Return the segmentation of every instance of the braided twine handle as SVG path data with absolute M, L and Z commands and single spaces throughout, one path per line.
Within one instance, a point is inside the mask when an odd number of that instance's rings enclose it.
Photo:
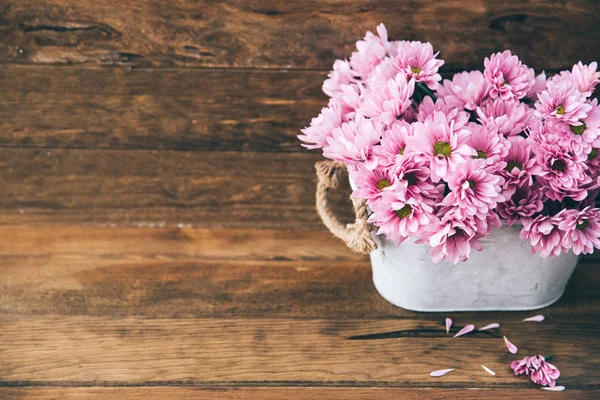
M 350 224 L 345 225 L 340 222 L 330 209 L 329 204 L 329 191 L 338 187 L 340 178 L 345 169 L 344 163 L 326 160 L 317 162 L 315 165 L 318 181 L 316 195 L 316 206 L 318 213 L 326 227 L 330 230 L 333 235 L 344 241 L 349 248 L 358 253 L 367 254 L 378 248 L 370 233 L 369 225 L 367 221 L 368 216 L 367 207 L 365 200 L 351 197 L 355 214 L 355 222 Z

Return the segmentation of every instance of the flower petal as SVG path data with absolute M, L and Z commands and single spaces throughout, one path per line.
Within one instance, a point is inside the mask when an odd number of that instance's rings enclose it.
M 481 365 L 483 369 L 491 375 L 494 376 L 496 376 L 496 373 L 484 365 Z
M 529 322 L 540 322 L 544 321 L 545 317 L 544 315 L 535 315 L 537 316 L 530 317 L 522 320 L 522 321 Z
M 565 386 L 555 386 L 553 387 L 542 387 L 539 389 L 550 391 L 564 391 L 566 389 Z
M 452 325 L 452 319 L 448 318 L 447 318 L 445 320 L 446 329 L 446 333 L 448 334 Z
M 506 336 L 504 336 L 504 340 L 506 344 L 508 351 L 512 354 L 517 354 L 518 350 L 517 346 L 516 346 L 508 340 Z
M 489 330 L 490 329 L 499 328 L 500 326 L 500 324 L 498 323 L 491 323 L 479 329 L 479 331 Z
M 445 369 L 434 371 L 430 373 L 430 376 L 435 377 L 439 377 L 445 375 L 450 372 L 454 371 L 455 369 L 451 368 L 453 369 Z
M 471 324 L 469 324 L 460 330 L 459 332 L 454 335 L 455 338 L 466 334 L 472 332 L 475 328 L 475 326 Z

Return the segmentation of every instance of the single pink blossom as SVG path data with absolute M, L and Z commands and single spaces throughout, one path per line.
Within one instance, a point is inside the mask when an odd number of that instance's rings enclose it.
M 366 34 L 363 40 L 361 40 L 356 43 L 357 51 L 352 53 L 350 60 L 350 67 L 357 72 L 361 78 L 366 79 L 374 69 L 385 57 L 389 46 L 387 30 L 383 24 L 377 25 L 377 30 L 378 36 L 369 31 Z
M 341 92 L 341 87 L 356 81 L 355 76 L 359 74 L 352 70 L 348 61 L 339 59 L 334 62 L 333 69 L 328 75 L 328 78 L 323 82 L 322 91 L 331 97 Z
M 426 124 L 431 121 L 442 119 L 444 119 L 452 124 L 452 130 L 455 132 L 461 131 L 467 124 L 469 120 L 469 114 L 462 109 L 449 106 L 441 99 L 439 99 L 434 102 L 430 96 L 426 96 L 422 101 L 418 108 L 417 118 L 417 122 L 425 123 Z M 443 113 L 443 117 L 439 116 Z
M 360 165 L 351 175 L 357 187 L 352 194 L 355 197 L 365 199 L 371 202 L 378 200 L 384 192 L 394 190 L 396 186 L 396 177 L 390 169 L 379 168 L 372 170 L 370 170 L 363 165 Z
M 536 213 L 540 212 L 543 208 L 543 204 L 542 200 L 543 196 L 543 192 L 538 187 L 534 188 L 525 185 L 523 188 L 517 188 L 516 191 L 511 198 L 502 203 L 499 203 L 496 210 L 501 217 L 506 219 L 509 227 L 513 225 L 518 218 L 527 217 L 531 217 Z
M 522 218 L 523 228 L 520 234 L 522 240 L 530 239 L 531 247 L 531 254 L 538 252 L 542 258 L 553 256 L 557 256 L 563 252 L 569 251 L 567 247 L 563 246 L 563 231 L 558 228 L 558 225 L 562 219 L 560 215 L 550 216 L 540 215 L 534 218 Z
M 533 109 L 523 103 L 511 101 L 505 101 L 499 98 L 485 101 L 477 110 L 477 114 L 482 125 L 484 125 L 489 129 L 496 128 L 499 133 L 505 136 L 513 136 L 521 134 L 529 128 L 536 119 L 536 117 Z
M 588 168 L 588 174 L 593 177 L 599 176 L 600 172 L 600 160 L 599 153 L 600 149 L 595 147 L 587 155 L 586 165 Z
M 548 120 L 546 126 L 549 131 L 559 136 L 561 145 L 571 150 L 572 152 L 581 157 L 589 154 L 595 144 L 600 144 L 600 108 L 598 105 L 598 98 L 591 101 L 587 100 L 586 104 L 589 104 L 592 108 L 587 112 L 587 116 L 579 121 L 580 125 L 569 125 L 553 119 Z
M 547 89 L 538 95 L 539 101 L 535 103 L 535 107 L 539 115 L 545 119 L 553 119 L 564 124 L 577 126 L 582 124 L 579 121 L 587 117 L 587 113 L 591 110 L 592 106 L 586 103 L 586 96 L 577 90 L 577 88 L 570 83 L 550 80 L 547 84 Z
M 530 75 L 529 68 L 521 62 L 517 56 L 512 54 L 508 49 L 502 53 L 498 53 L 492 54 L 490 58 L 485 58 L 484 63 L 484 76 L 491 86 L 489 94 L 493 98 L 499 97 L 503 100 L 518 100 L 524 97 L 530 90 L 534 83 L 534 79 Z
M 552 78 L 553 81 L 558 82 L 565 82 L 576 87 L 579 92 L 581 92 L 584 96 L 589 97 L 593 92 L 596 86 L 600 81 L 600 72 L 597 71 L 598 66 L 597 62 L 593 62 L 588 65 L 583 65 L 581 61 L 573 66 L 572 71 L 564 71 Z
M 519 136 L 509 137 L 510 146 L 508 154 L 504 160 L 506 163 L 504 170 L 499 171 L 501 176 L 505 179 L 503 186 L 503 194 L 505 198 L 509 198 L 513 196 L 517 188 L 522 188 L 526 186 L 530 186 L 533 182 L 531 172 L 535 165 L 535 161 L 529 143 L 523 138 Z
M 474 112 L 488 94 L 491 86 L 480 71 L 464 72 L 455 74 L 451 80 L 444 80 L 437 90 L 437 95 L 438 99 L 442 99 L 447 104 L 452 107 L 465 108 Z
M 412 78 L 417 82 L 422 82 L 427 85 L 430 89 L 435 89 L 439 81 L 441 81 L 441 77 L 437 70 L 444 64 L 444 61 L 436 58 L 439 53 L 434 53 L 431 43 L 422 43 L 418 41 L 402 41 L 396 43 L 396 54 L 393 59 L 399 70 L 403 72 L 407 78 Z
M 439 220 L 435 220 L 432 224 L 426 227 L 421 234 L 420 242 L 428 238 L 429 243 L 432 248 L 430 255 L 432 259 L 435 263 L 445 259 L 454 264 L 468 259 L 472 247 L 480 251 L 482 250 L 481 243 L 475 238 L 476 232 L 476 224 L 472 219 L 464 218 L 458 214 L 454 209 L 442 209 L 438 214 Z
M 537 181 L 539 182 L 546 197 L 552 200 L 561 201 L 566 197 L 570 197 L 576 201 L 580 201 L 587 197 L 587 185 L 591 182 L 591 178 L 585 173 L 586 168 L 582 158 L 572 153 L 569 148 L 564 148 L 561 144 L 561 139 L 559 136 L 539 130 L 531 135 L 534 144 L 532 148 L 537 162 L 531 170 L 531 173 L 537 176 Z
M 383 234 L 389 240 L 400 244 L 410 236 L 414 236 L 422 227 L 428 224 L 432 221 L 433 217 L 432 213 L 433 209 L 425 203 L 421 203 L 414 199 L 410 198 L 406 199 L 401 192 L 385 192 L 378 203 L 377 207 L 369 218 L 369 221 L 379 228 L 376 234 Z
M 304 135 L 298 135 L 299 139 L 305 143 L 301 145 L 309 149 L 324 148 L 327 144 L 327 139 L 333 136 L 333 130 L 341 126 L 342 122 L 342 116 L 341 109 L 336 106 L 330 106 L 322 109 L 321 113 L 317 117 L 312 119 L 310 126 L 301 130 Z
M 561 214 L 561 220 L 558 225 L 559 229 L 563 231 L 563 247 L 572 248 L 575 254 L 591 254 L 595 248 L 600 248 L 600 209 L 596 208 L 586 207 L 582 211 L 571 209 L 565 210 Z
M 383 123 L 389 125 L 401 117 L 404 112 L 412 105 L 410 99 L 414 92 L 414 80 L 407 81 L 406 77 L 400 74 L 394 79 L 390 79 L 385 86 L 381 86 L 366 90 L 362 95 L 360 100 L 359 111 L 364 116 Z
M 462 214 L 468 217 L 477 217 L 486 215 L 495 208 L 498 202 L 502 202 L 506 199 L 500 194 L 503 180 L 500 176 L 494 174 L 482 167 L 486 163 L 482 160 L 469 160 L 457 166 L 455 170 L 447 177 L 447 181 L 450 191 L 443 200 L 442 204 L 446 206 L 457 206 Z
M 381 143 L 373 148 L 373 152 L 377 159 L 380 166 L 386 168 L 398 164 L 404 156 L 408 138 L 413 135 L 412 126 L 402 121 L 397 121 L 391 125 L 388 129 L 382 131 Z
M 396 177 L 397 187 L 397 191 L 401 193 L 404 198 L 412 198 L 419 202 L 425 203 L 433 207 L 439 203 L 443 196 L 444 188 L 444 184 L 434 185 L 430 178 L 430 170 L 423 161 L 417 161 L 413 155 L 408 155 L 401 160 L 393 170 Z
M 494 171 L 505 168 L 507 164 L 503 161 L 508 154 L 510 147 L 510 142 L 494 128 L 491 130 L 483 126 L 474 123 L 470 123 L 466 126 L 470 133 L 467 144 L 478 153 L 474 158 L 483 160 L 487 167 Z
M 544 357 L 540 355 L 528 356 L 520 360 L 513 361 L 510 366 L 514 371 L 515 375 L 527 374 L 534 383 L 546 386 L 554 387 L 556 384 L 556 379 L 560 378 L 560 373 L 557 367 L 552 364 L 548 363 Z
M 477 155 L 476 151 L 466 144 L 470 133 L 466 130 L 462 130 L 454 133 L 452 124 L 447 121 L 444 114 L 438 113 L 432 121 L 425 123 L 418 122 L 413 124 L 414 134 L 408 141 L 407 149 L 409 149 L 417 154 L 417 159 L 422 160 L 428 163 L 431 171 L 431 177 L 434 182 L 438 182 L 441 178 L 446 178 L 450 172 L 467 159 Z
M 354 121 L 346 122 L 334 130 L 332 136 L 327 139 L 328 144 L 323 151 L 324 156 L 334 160 L 345 162 L 353 166 L 360 162 L 364 162 L 366 167 L 372 169 L 376 168 L 377 160 L 372 155 L 372 148 L 380 141 L 380 135 L 370 120 L 358 115 Z

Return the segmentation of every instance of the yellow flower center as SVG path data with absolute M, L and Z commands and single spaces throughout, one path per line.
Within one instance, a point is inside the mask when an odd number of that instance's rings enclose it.
M 380 180 L 376 185 L 377 189 L 380 191 L 381 191 L 386 188 L 391 186 L 391 184 L 388 180 L 382 179 L 384 180 Z
M 412 67 L 411 70 L 413 74 L 418 75 L 421 71 L 422 70 L 418 67 Z
M 487 159 L 487 154 L 486 152 L 481 150 L 477 150 L 477 155 L 472 157 L 474 158 L 472 159 Z
M 570 126 L 570 130 L 575 134 L 577 135 L 581 135 L 585 132 L 586 128 L 585 122 L 584 124 L 582 121 L 582 124 L 577 126 Z
M 403 219 L 407 217 L 411 214 L 412 210 L 412 207 L 408 204 L 405 205 L 405 206 L 398 210 L 395 210 L 395 214 L 399 217 Z
M 445 142 L 438 142 L 434 144 L 434 148 L 433 148 L 435 156 L 442 155 L 447 158 L 450 157 L 451 153 L 451 146 L 449 143 Z
M 565 113 L 565 109 L 563 105 L 559 105 L 556 109 L 556 114 L 560 115 L 564 115 Z

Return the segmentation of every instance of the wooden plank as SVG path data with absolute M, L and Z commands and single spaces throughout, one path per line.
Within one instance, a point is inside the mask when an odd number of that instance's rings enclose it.
M 0 380 L 3 386 L 51 384 L 55 382 L 70 386 L 139 385 L 181 383 L 187 385 L 258 386 L 281 385 L 396 387 L 439 387 L 459 388 L 480 387 L 529 389 L 531 385 L 527 378 L 514 376 L 508 364 L 518 357 L 507 352 L 502 337 L 493 331 L 478 332 L 457 340 L 446 334 L 441 320 L 436 323 L 416 317 L 410 320 L 307 320 L 301 322 L 289 319 L 160 319 L 97 317 L 62 317 L 52 318 L 0 319 Z M 520 354 L 553 354 L 553 361 L 561 370 L 561 383 L 573 389 L 600 389 L 600 373 L 596 367 L 600 361 L 599 321 L 590 319 L 576 323 L 564 323 L 555 319 L 540 324 L 524 323 L 518 320 L 503 323 L 501 333 L 508 335 L 520 348 Z M 398 331 L 398 338 L 374 340 L 349 340 L 350 336 L 376 333 Z M 429 371 L 451 366 L 457 370 L 441 379 L 432 380 Z M 497 377 L 492 377 L 482 370 L 481 363 L 496 371 Z M 457 325 L 468 321 L 458 320 Z
M 322 158 L 319 154 L 283 154 L 155 151 L 83 150 L 0 149 L 0 178 L 4 192 L 0 200 L 0 221 L 4 224 L 42 223 L 59 224 L 91 224 L 111 226 L 240 228 L 325 230 L 314 207 L 315 179 L 314 162 Z M 351 216 L 347 187 L 338 193 L 338 207 L 343 215 Z
M 275 151 L 298 152 L 303 151 L 296 136 L 327 103 L 327 98 L 320 90 L 326 75 L 322 72 L 300 71 L 257 71 L 186 69 L 169 70 L 78 67 L 66 68 L 4 65 L 0 70 L 0 85 L 3 89 L 0 98 L 0 146 L 128 148 L 193 150 L 256 151 Z
M 6 317 L 90 315 L 94 316 L 195 317 L 241 317 L 302 319 L 319 318 L 422 319 L 435 324 L 443 319 L 439 314 L 418 314 L 395 307 L 379 296 L 372 284 L 369 258 L 354 254 L 327 232 L 259 230 L 235 230 L 119 228 L 37 226 L 0 226 L 0 316 Z M 543 311 L 549 320 L 578 323 L 595 319 L 600 306 L 600 270 L 597 263 L 582 263 L 578 267 L 561 301 Z M 533 314 L 529 312 L 481 313 L 448 313 L 453 319 L 475 321 L 482 325 L 492 321 L 517 321 Z
M 130 64 L 138 66 L 188 66 L 328 69 L 336 58 L 348 57 L 358 39 L 382 21 L 387 25 L 393 38 L 433 42 L 451 69 L 474 68 L 481 65 L 484 57 L 495 51 L 511 48 L 530 66 L 540 69 L 555 69 L 567 67 L 581 59 L 589 61 L 598 56 L 596 44 L 600 38 L 597 22 L 600 17 L 600 6 L 596 1 L 576 0 L 567 2 L 472 0 L 455 0 L 435 2 L 421 0 L 368 2 L 358 0 L 289 2 L 283 1 L 252 1 L 235 0 L 224 2 L 186 0 L 167 2 L 160 1 L 78 0 L 58 2 L 49 0 L 4 0 L 0 10 L 0 61 L 14 63 L 81 63 Z
M 331 400 L 359 399 L 364 400 L 450 400 L 454 399 L 471 400 L 480 400 L 484 398 L 491 398 L 540 400 L 550 398 L 549 393 L 535 388 L 525 389 L 458 389 L 436 388 L 432 383 L 430 388 L 417 389 L 409 388 L 317 388 L 313 387 L 299 388 L 237 388 L 217 389 L 174 387 L 117 387 L 92 388 L 52 387 L 30 388 L 0 388 L 0 398 L 7 400 L 53 400 L 57 399 L 72 400 L 91 400 L 100 399 L 123 400 L 195 400 L 199 399 L 216 400 L 278 400 L 282 399 L 297 400 L 312 400 L 321 398 Z M 587 391 L 569 389 L 565 392 L 551 394 L 552 399 L 596 400 L 600 395 L 597 390 Z

